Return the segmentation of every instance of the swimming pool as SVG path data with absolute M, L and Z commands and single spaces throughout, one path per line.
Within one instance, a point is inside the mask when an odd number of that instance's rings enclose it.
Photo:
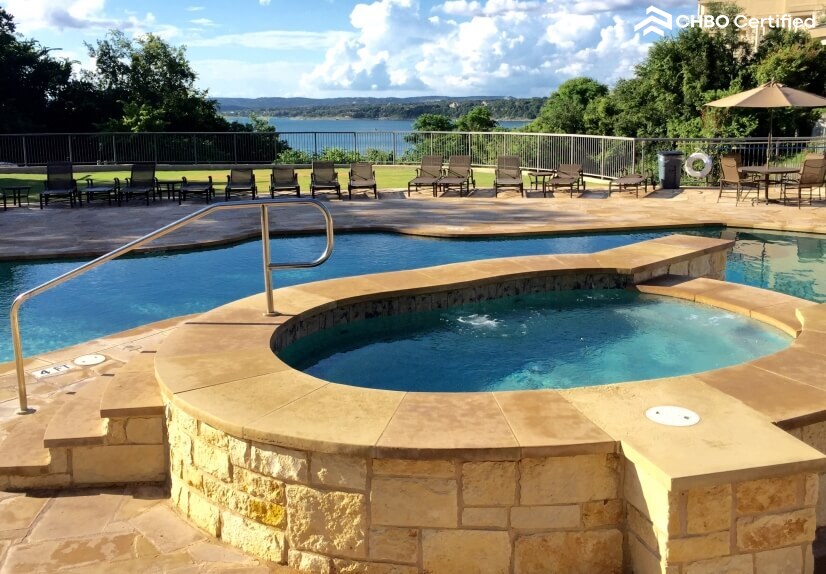
M 674 299 L 619 290 L 584 290 L 541 293 L 488 301 L 453 308 L 367 319 L 327 328 L 304 337 L 282 349 L 277 355 L 292 367 L 319 378 L 338 383 L 378 389 L 423 392 L 469 392 L 544 389 L 563 389 L 683 375 L 726 367 L 779 351 L 789 345 L 791 338 L 776 329 L 743 316 L 704 305 Z
M 260 243 L 255 241 L 215 249 L 119 259 L 65 284 L 25 304 L 20 316 L 25 355 L 29 356 L 170 317 L 203 311 L 263 290 Z M 561 253 L 589 253 L 670 234 L 675 230 L 645 232 L 500 239 L 436 239 L 387 234 L 344 234 L 337 236 L 335 252 L 329 261 L 318 268 L 275 273 L 275 287 L 331 278 L 497 257 Z M 819 236 L 700 228 L 678 232 L 737 238 L 737 246 L 729 258 L 727 280 L 771 289 L 820 302 L 826 301 L 826 238 Z M 10 360 L 12 356 L 8 324 L 8 310 L 14 295 L 76 267 L 77 261 L 0 262 L 0 361 Z M 314 258 L 325 246 L 321 235 L 272 239 L 273 258 L 281 260 L 305 260 Z

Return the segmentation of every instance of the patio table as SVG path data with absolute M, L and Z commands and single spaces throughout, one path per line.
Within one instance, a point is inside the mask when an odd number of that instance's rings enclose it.
M 538 190 L 541 182 L 543 196 L 545 195 L 547 186 L 547 179 L 553 177 L 555 172 L 551 170 L 532 169 L 527 171 L 531 188 L 532 189 Z
M 162 200 L 161 186 L 165 186 L 167 194 L 167 199 L 175 199 L 176 195 L 180 189 L 182 183 L 182 179 L 156 179 L 158 195 Z
M 769 195 L 768 190 L 770 183 L 770 179 L 772 175 L 780 175 L 782 176 L 799 172 L 799 168 L 793 167 L 781 167 L 759 166 L 744 166 L 739 168 L 739 172 L 750 174 L 764 175 L 765 195 L 765 200 L 768 205 L 769 201 Z M 758 191 L 758 201 L 759 199 L 759 189 Z
M 10 192 L 13 200 L 13 205 L 17 205 L 22 207 L 23 200 L 25 199 L 27 208 L 29 205 L 28 195 L 31 189 L 31 186 L 3 186 L 3 199 L 4 211 L 6 208 L 6 192 Z

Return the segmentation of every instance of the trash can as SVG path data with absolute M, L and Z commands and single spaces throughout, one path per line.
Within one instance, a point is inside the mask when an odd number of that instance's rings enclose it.
M 658 152 L 658 172 L 661 188 L 666 189 L 679 189 L 684 155 L 683 151 L 672 151 L 662 151 Z

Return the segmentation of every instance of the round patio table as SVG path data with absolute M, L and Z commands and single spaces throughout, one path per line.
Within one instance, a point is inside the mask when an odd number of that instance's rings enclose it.
M 744 166 L 739 168 L 739 171 L 743 173 L 750 173 L 764 176 L 765 194 L 765 200 L 768 205 L 769 199 L 768 191 L 771 175 L 785 175 L 799 172 L 799 168 L 791 167 L 750 166 Z
M 532 189 L 538 190 L 541 183 L 543 195 L 545 195 L 547 186 L 547 179 L 553 177 L 555 172 L 551 170 L 532 169 L 527 171 L 529 178 L 529 182 Z
M 31 189 L 31 186 L 3 186 L 3 195 L 4 211 L 6 208 L 6 197 L 5 192 L 10 192 L 13 200 L 13 204 L 22 207 L 24 198 L 25 199 L 27 208 L 29 205 L 29 200 L 28 195 Z

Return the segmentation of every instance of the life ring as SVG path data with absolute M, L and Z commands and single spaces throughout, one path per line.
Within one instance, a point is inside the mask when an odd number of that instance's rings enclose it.
M 707 154 L 700 152 L 695 152 L 688 157 L 684 165 L 685 172 L 692 178 L 701 179 L 705 178 L 711 172 L 712 166 L 712 160 Z M 693 166 L 695 161 L 702 161 L 704 165 L 701 170 L 695 170 Z

